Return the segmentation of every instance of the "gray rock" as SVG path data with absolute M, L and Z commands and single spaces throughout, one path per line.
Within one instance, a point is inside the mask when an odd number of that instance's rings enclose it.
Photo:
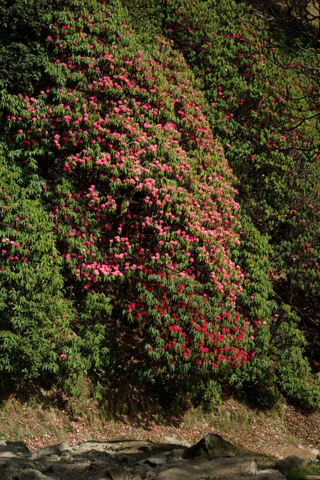
M 157 473 L 159 473 L 159 468 L 150 466 L 147 464 L 140 464 L 135 466 L 133 469 L 129 469 L 136 475 L 141 479 L 151 478 L 155 478 Z M 130 472 L 128 472 L 128 477 L 131 478 L 130 476 Z
M 115 467 L 108 470 L 109 479 L 110 477 L 111 479 L 112 480 L 125 480 L 126 478 L 126 471 L 122 468 Z
M 256 466 L 252 458 L 241 456 L 236 456 L 234 457 L 223 457 L 205 461 L 204 459 L 196 463 L 196 465 L 194 460 L 191 465 L 194 470 L 197 479 L 197 474 L 201 479 L 202 477 L 230 479 L 238 480 L 240 478 L 247 478 L 258 473 Z
M 249 474 L 253 475 L 258 473 L 258 469 L 257 464 L 254 460 L 247 465 L 242 468 L 240 468 L 240 473 L 243 474 Z
M 8 449 L 7 450 L 3 449 L 5 450 L 0 451 L 0 458 L 19 458 L 19 455 L 16 453 Z
M 168 436 L 164 436 L 163 438 L 163 442 L 169 444 L 186 447 L 190 447 L 192 445 L 188 442 L 183 440 L 176 439 L 178 438 Z
M 67 442 L 63 442 L 58 445 L 57 446 L 57 451 L 62 454 L 64 454 L 66 452 L 72 452 L 72 447 L 69 446 Z
M 109 458 L 105 458 L 102 456 L 97 457 L 99 458 L 95 457 L 91 458 L 90 461 L 91 465 L 90 466 L 90 470 L 95 472 L 99 472 L 103 471 L 107 468 L 112 468 L 114 463 L 110 462 Z
M 144 478 L 147 480 L 153 480 L 155 479 L 157 475 L 155 471 L 148 471 L 145 476 L 146 477 L 141 477 Z
M 21 454 L 31 456 L 31 453 L 25 443 L 20 441 L 8 441 L 6 443 L 9 450 L 18 454 Z
M 79 445 L 78 446 L 74 451 L 76 451 L 79 453 L 94 451 L 104 452 L 112 450 L 112 446 L 110 443 L 104 442 L 86 441 Z
M 47 464 L 55 462 L 59 462 L 63 459 L 62 458 L 60 455 L 56 454 L 51 454 L 53 455 L 44 456 L 39 457 L 41 458 L 33 457 L 32 458 L 32 459 L 37 460 L 43 461 L 42 462 Z M 64 458 L 63 458 L 64 460 L 66 459 Z
M 320 480 L 320 475 L 306 475 L 305 480 Z
M 194 480 L 194 476 L 192 472 L 188 472 L 184 467 L 174 467 L 161 472 L 155 477 L 158 480 Z
M 152 466 L 158 466 L 165 465 L 167 462 L 167 456 L 165 455 L 160 455 L 156 456 L 149 457 L 144 461 L 147 463 Z
M 23 470 L 14 476 L 14 480 L 54 480 L 53 478 L 46 475 L 37 470 L 31 469 L 27 469 Z
M 303 472 L 303 470 L 307 463 L 305 459 L 295 456 L 290 456 L 281 460 L 276 463 L 275 468 L 281 472 L 285 477 L 288 477 L 295 473 L 297 477 L 299 475 L 298 474 Z
M 13 474 L 9 472 L 4 472 L 0 471 L 1 479 L 2 480 L 14 480 Z
M 10 461 L 10 459 L 6 458 L 0 458 L 0 472 L 6 468 Z
M 46 473 L 51 474 L 57 475 L 61 477 L 63 476 L 70 477 L 71 474 L 74 473 L 80 474 L 80 472 L 88 471 L 91 466 L 91 461 L 79 461 L 75 461 L 65 462 L 66 461 L 49 464 L 45 470 Z
M 152 445 L 142 445 L 138 447 L 138 450 L 144 452 L 148 453 L 152 451 Z
M 121 464 L 127 465 L 131 463 L 131 464 L 135 463 L 135 459 L 126 455 L 119 454 L 121 455 L 117 455 L 117 462 Z
M 167 457 L 169 461 L 174 460 L 181 459 L 183 457 L 185 450 L 185 448 L 179 448 L 172 450 L 168 455 Z
M 267 470 L 262 470 L 258 472 L 257 471 L 256 478 L 258 480 L 286 480 L 286 477 L 279 471 L 275 469 L 265 469 Z
M 90 480 L 110 480 L 110 476 L 108 474 L 106 475 L 101 473 L 96 476 L 91 476 L 87 479 Z
M 289 456 L 285 458 L 280 460 L 276 463 L 276 468 L 281 471 L 293 466 L 296 467 L 304 467 L 307 463 L 305 459 L 297 456 Z
M 1 472 L 1 467 L 4 467 L 8 472 L 12 470 L 19 471 L 23 470 L 24 469 L 37 469 L 35 463 L 31 461 L 30 460 L 29 458 L 25 458 L 21 456 L 17 457 L 11 458 L 7 458 L 3 465 L 0 461 L 0 470 Z M 0 479 L 2 480 L 2 478 L 0 474 Z
M 186 450 L 185 451 L 183 457 L 186 458 L 193 458 L 201 456 L 212 458 L 227 456 L 232 456 L 241 451 L 232 444 L 224 439 L 221 435 L 210 433 L 204 437 L 196 444 Z
M 36 454 L 31 455 L 21 442 L 13 442 L 0 446 L 0 452 L 4 455 L 0 460 L 0 480 L 146 480 L 194 480 L 198 479 L 233 480 L 285 480 L 284 473 L 293 468 L 301 468 L 304 464 L 303 458 L 293 457 L 278 461 L 268 457 L 261 457 L 242 451 L 218 435 L 209 434 L 191 448 L 177 447 L 176 439 L 170 443 L 165 439 L 166 443 L 161 445 L 150 442 L 130 441 L 99 442 L 93 441 L 85 442 L 79 446 L 71 447 L 65 442 L 39 450 Z M 310 476 L 310 480 L 320 480 L 318 476 Z
M 36 452 L 37 459 L 38 458 L 45 457 L 53 455 L 57 455 L 58 451 L 58 446 L 56 445 L 52 446 L 49 446 L 41 449 Z

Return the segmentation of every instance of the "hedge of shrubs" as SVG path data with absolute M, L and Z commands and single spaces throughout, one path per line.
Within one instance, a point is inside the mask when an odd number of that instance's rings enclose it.
M 307 233 L 303 228 L 316 208 L 315 162 L 303 152 L 296 157 L 291 152 L 310 137 L 296 126 L 294 139 L 284 136 L 290 108 L 281 103 L 272 106 L 281 93 L 266 78 L 261 92 L 264 44 L 247 32 L 245 24 L 236 35 L 236 25 L 228 23 L 228 3 L 166 1 L 159 12 L 163 33 L 147 39 L 130 25 L 130 15 L 118 0 L 108 2 L 71 0 L 62 8 L 46 13 L 41 31 L 46 33 L 44 40 L 38 36 L 42 62 L 39 88 L 31 90 L 24 84 L 18 94 L 10 83 L 2 93 L 3 153 L 2 170 L 7 186 L 1 193 L 1 234 L 5 247 L 0 254 L 2 305 L 10 305 L 0 322 L 2 343 L 0 371 L 22 384 L 27 380 L 62 384 L 73 392 L 82 375 L 105 379 L 129 369 L 137 379 L 192 389 L 201 384 L 207 400 L 219 390 L 215 381 L 234 383 L 239 389 L 254 384 L 262 402 L 275 397 L 278 388 L 294 399 L 316 407 L 319 403 L 319 387 L 304 356 L 305 339 L 297 327 L 299 320 L 287 297 L 298 290 L 313 299 L 317 296 L 317 221 Z M 303 213 L 296 227 L 292 214 L 298 202 Z M 276 293 L 278 277 L 286 294 L 278 300 Z M 225 151 L 235 172 L 230 170 Z M 281 88 L 289 81 L 283 76 Z M 310 262 L 303 273 L 302 263 Z

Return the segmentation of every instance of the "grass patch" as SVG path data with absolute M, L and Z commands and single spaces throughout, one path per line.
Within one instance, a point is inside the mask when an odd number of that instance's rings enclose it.
M 316 475 L 320 476 L 320 455 L 318 455 L 318 461 L 315 461 L 309 462 L 306 468 L 306 474 L 309 475 Z

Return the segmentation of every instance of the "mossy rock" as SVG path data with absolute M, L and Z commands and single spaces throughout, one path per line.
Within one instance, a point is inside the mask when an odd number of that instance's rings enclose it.
M 201 456 L 205 456 L 209 458 L 213 458 L 238 455 L 248 453 L 224 439 L 221 435 L 209 433 L 196 444 L 189 448 L 184 452 L 183 458 L 193 458 Z

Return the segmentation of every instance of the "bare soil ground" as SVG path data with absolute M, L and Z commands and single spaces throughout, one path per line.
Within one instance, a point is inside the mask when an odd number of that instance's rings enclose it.
M 150 415 L 121 416 L 107 419 L 95 401 L 88 399 L 70 401 L 64 408 L 54 404 L 49 394 L 44 394 L 41 400 L 34 400 L 22 403 L 14 398 L 7 399 L 0 407 L 0 434 L 5 440 L 25 442 L 30 449 L 34 450 L 63 441 L 73 445 L 89 440 L 104 441 L 114 439 L 150 440 L 156 442 L 164 442 L 170 437 L 192 444 L 210 432 L 219 434 L 236 445 L 255 452 L 283 458 L 293 454 L 308 459 L 315 459 L 320 450 L 320 412 L 304 412 L 291 406 L 284 406 L 282 410 L 277 412 L 262 413 L 243 404 L 230 397 L 212 413 L 204 413 L 200 410 L 189 410 L 184 415 L 171 416 L 158 414 Z

